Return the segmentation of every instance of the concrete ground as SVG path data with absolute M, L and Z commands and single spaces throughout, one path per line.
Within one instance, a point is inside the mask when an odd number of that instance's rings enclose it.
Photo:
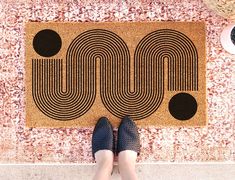
M 160 163 L 158 164 L 137 164 L 137 170 L 138 176 L 140 180 L 189 180 L 235 180 L 235 163 L 193 163 L 195 164 L 187 163 L 182 163 L 178 164 L 174 163 Z M 0 165 L 0 180 L 13 180 L 11 179 L 19 180 L 77 180 L 90 180 L 94 174 L 95 168 L 94 164 L 86 165 L 72 164 L 74 165 L 56 165 L 58 164 L 36 165 L 31 164 L 25 165 L 12 165 Z M 120 175 L 118 173 L 117 166 L 115 166 L 113 174 L 111 180 L 115 180 L 120 179 Z

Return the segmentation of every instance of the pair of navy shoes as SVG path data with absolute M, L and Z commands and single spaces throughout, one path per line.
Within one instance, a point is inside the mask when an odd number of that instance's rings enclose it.
M 118 154 L 122 151 L 127 150 L 131 150 L 137 152 L 137 155 L 139 155 L 140 149 L 140 141 L 138 132 L 137 127 L 133 120 L 129 117 L 125 116 L 122 120 L 119 126 L 118 131 L 117 147 L 115 149 L 115 138 L 113 134 L 113 128 L 111 124 L 107 118 L 105 117 L 101 117 L 98 121 L 94 129 L 92 137 L 92 154 L 95 159 L 95 153 L 100 150 L 111 150 L 114 154 Z

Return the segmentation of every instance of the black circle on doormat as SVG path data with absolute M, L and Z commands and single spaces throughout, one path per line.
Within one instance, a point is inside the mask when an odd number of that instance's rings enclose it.
M 44 30 L 39 31 L 35 36 L 33 40 L 33 47 L 34 49 L 40 56 L 49 57 L 53 56 L 59 52 L 61 47 L 62 43 L 61 39 L 58 33 L 52 30 L 48 29 L 44 29 Z
M 175 118 L 179 120 L 187 120 L 193 117 L 195 114 L 197 110 L 197 103 L 194 97 L 191 95 L 187 93 L 179 93 L 175 95 L 170 99 L 168 109 L 169 107 L 170 114 Z

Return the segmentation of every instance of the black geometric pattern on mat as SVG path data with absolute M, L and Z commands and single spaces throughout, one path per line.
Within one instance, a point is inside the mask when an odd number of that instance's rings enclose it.
M 175 95 L 170 99 L 168 107 L 170 113 L 175 119 L 182 120 L 188 120 L 194 116 L 197 110 L 197 102 L 195 98 L 191 95 L 187 93 L 179 93 Z
M 56 55 L 59 52 L 62 45 L 62 42 L 60 37 L 58 33 L 50 29 L 45 29 L 43 30 L 42 30 L 36 34 L 33 40 L 33 47 L 34 49 L 40 56 L 49 57 Z
M 196 48 L 192 41 L 188 37 L 182 33 L 171 29 L 163 29 L 157 30 L 145 36 L 139 43 L 136 48 L 134 55 L 134 90 L 130 91 L 130 53 L 127 44 L 116 34 L 110 31 L 101 29 L 94 29 L 83 32 L 74 39 L 67 50 L 66 59 L 66 91 L 62 91 L 62 59 L 55 60 L 35 59 L 32 60 L 33 82 L 32 80 L 33 97 L 35 102 L 41 111 L 46 115 L 54 119 L 61 120 L 69 120 L 77 118 L 86 113 L 94 103 L 96 95 L 96 70 L 97 58 L 100 62 L 100 90 L 102 102 L 109 112 L 120 118 L 125 115 L 129 115 L 135 120 L 146 118 L 155 112 L 161 104 L 164 96 L 164 62 L 166 61 L 168 65 L 168 91 L 194 91 L 198 90 L 198 56 Z

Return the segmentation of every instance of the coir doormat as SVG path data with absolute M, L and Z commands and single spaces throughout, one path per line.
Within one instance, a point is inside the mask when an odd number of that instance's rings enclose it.
M 32 22 L 26 24 L 26 123 L 27 127 L 84 127 L 93 126 L 102 115 L 108 117 L 115 127 L 123 116 L 129 115 L 141 126 L 203 126 L 207 124 L 206 111 L 206 90 L 205 67 L 206 63 L 205 46 L 205 26 L 203 22 L 123 22 L 111 23 L 107 22 L 101 23 L 44 23 Z

